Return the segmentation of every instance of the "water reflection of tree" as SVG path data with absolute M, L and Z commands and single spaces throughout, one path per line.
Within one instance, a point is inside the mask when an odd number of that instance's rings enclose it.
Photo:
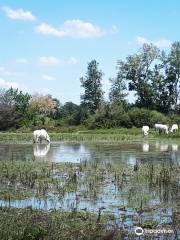
M 10 161 L 17 160 L 23 161 L 32 160 L 32 145 L 26 144 L 2 144 L 0 148 L 1 153 L 0 156 L 0 160 L 6 160 Z

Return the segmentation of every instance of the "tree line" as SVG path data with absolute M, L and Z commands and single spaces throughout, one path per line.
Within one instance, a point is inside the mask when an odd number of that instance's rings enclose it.
M 125 60 L 117 60 L 117 72 L 115 77 L 108 79 L 111 83 L 109 94 L 109 98 L 105 101 L 102 83 L 104 74 L 99 68 L 99 64 L 95 59 L 88 63 L 86 74 L 80 78 L 83 93 L 80 97 L 82 102 L 78 105 L 72 102 L 66 102 L 63 106 L 57 98 L 54 98 L 50 95 L 44 95 L 24 93 L 16 89 L 11 88 L 7 90 L 3 89 L 0 90 L 0 130 L 5 130 L 11 128 L 17 128 L 54 127 L 81 125 L 91 128 L 131 127 L 135 126 L 140 127 L 145 124 L 152 126 L 158 121 L 166 123 L 175 121 L 180 124 L 179 112 L 180 114 L 180 105 L 179 101 L 180 87 L 180 42 L 174 42 L 168 52 L 161 50 L 152 44 L 144 44 L 135 54 L 127 56 Z M 135 94 L 136 98 L 135 102 L 130 104 L 127 99 L 130 91 Z

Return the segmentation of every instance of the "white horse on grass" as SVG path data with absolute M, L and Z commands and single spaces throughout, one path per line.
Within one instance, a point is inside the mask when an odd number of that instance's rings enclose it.
M 169 132 L 169 130 L 168 125 L 162 124 L 155 124 L 155 126 L 154 126 L 157 131 L 158 129 L 159 133 L 164 133 L 168 134 Z

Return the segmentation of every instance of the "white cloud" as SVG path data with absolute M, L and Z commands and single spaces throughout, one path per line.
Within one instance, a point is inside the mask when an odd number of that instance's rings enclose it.
M 4 72 L 5 70 L 6 69 L 2 66 L 0 66 L 0 72 Z
M 68 60 L 68 64 L 73 65 L 77 64 L 77 59 L 73 57 L 69 57 L 71 58 Z
M 84 22 L 80 20 L 76 19 L 78 20 L 67 20 L 59 27 L 55 27 L 46 23 L 42 23 L 38 26 L 37 26 L 35 30 L 40 33 L 46 35 L 50 35 L 58 37 L 62 37 L 79 38 L 97 38 L 103 36 L 105 33 L 101 28 L 89 22 Z
M 57 58 L 53 56 L 42 56 L 40 57 L 39 58 L 39 63 L 42 65 L 57 65 L 61 63 L 60 59 Z
M 52 81 L 56 80 L 56 78 L 52 76 L 45 74 L 43 74 L 42 77 L 44 80 Z
M 0 78 L 0 88 L 12 88 L 10 87 L 14 88 L 18 88 L 19 86 L 20 85 L 16 82 L 11 82 L 3 80 L 5 79 Z
M 19 9 L 12 9 L 8 7 L 4 6 L 6 7 L 2 7 L 2 10 L 5 12 L 6 16 L 14 20 L 32 21 L 35 21 L 36 19 L 36 18 L 30 11 L 26 11 L 21 8 Z
M 17 72 L 11 71 L 6 70 L 6 68 L 2 66 L 0 66 L 0 74 L 6 76 L 16 76 L 17 74 Z
M 28 59 L 26 58 L 20 58 L 16 59 L 16 62 L 19 63 L 24 64 L 28 63 Z
M 156 41 L 152 41 L 143 37 L 139 36 L 136 37 L 136 41 L 138 44 L 142 44 L 146 43 L 149 44 L 151 43 L 157 46 L 158 47 L 169 47 L 171 45 L 171 41 L 167 39 L 160 39 Z
M 46 23 L 44 23 L 40 24 L 40 25 L 36 27 L 36 31 L 42 34 L 47 35 L 51 35 L 59 37 L 62 37 L 61 31 L 50 25 Z

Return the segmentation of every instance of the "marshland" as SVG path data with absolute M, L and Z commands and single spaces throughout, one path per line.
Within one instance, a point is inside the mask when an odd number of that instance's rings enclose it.
M 179 18 L 178 9 L 180 5 L 177 0 L 158 1 L 121 1 L 22 1 L 2 0 L 0 8 L 0 50 L 2 59 L 0 59 L 0 240 L 134 240 L 155 239 L 172 240 L 180 238 L 180 72 L 180 44 L 177 33 Z
M 151 229 L 171 229 L 171 234 L 162 235 L 163 239 L 178 239 L 179 233 L 179 207 L 180 194 L 179 190 L 180 174 L 180 146 L 176 141 L 157 139 L 141 139 L 141 141 L 114 141 L 110 139 L 103 142 L 98 140 L 74 141 L 52 141 L 47 149 L 47 144 L 33 144 L 29 141 L 15 142 L 0 142 L 0 185 L 1 227 L 0 235 L 1 239 L 38 239 L 105 239 L 110 235 L 114 239 L 136 239 L 137 237 L 134 232 L 136 226 Z M 145 236 L 149 239 L 158 239 L 159 235 Z M 115 140 L 119 136 L 114 136 Z

